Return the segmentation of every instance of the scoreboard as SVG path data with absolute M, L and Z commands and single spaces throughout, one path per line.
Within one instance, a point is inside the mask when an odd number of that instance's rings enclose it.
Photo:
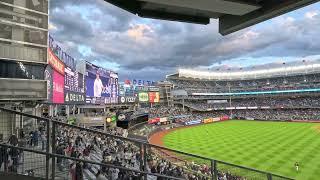
M 65 103 L 74 104 L 81 104 L 85 103 L 85 89 L 84 84 L 85 78 L 84 80 L 84 75 L 76 71 L 74 71 L 69 67 L 66 66 L 65 71 L 64 83 L 65 93 Z

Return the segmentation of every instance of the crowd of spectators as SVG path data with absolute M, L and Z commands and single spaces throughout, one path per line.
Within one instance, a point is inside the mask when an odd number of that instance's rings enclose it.
M 189 100 L 184 102 L 185 106 L 187 106 L 197 110 L 203 110 L 217 108 L 219 109 L 229 107 L 260 107 L 281 108 L 313 108 L 320 107 L 320 98 L 316 96 L 312 96 L 308 97 L 307 96 L 305 97 L 268 97 L 250 98 L 246 98 L 232 99 L 230 104 L 230 99 L 228 99 L 223 103 L 210 103 L 209 104 L 207 100 Z
M 272 109 L 274 110 L 268 109 L 259 109 L 261 110 L 255 109 L 257 110 L 236 110 L 232 111 L 232 116 L 241 119 L 246 119 L 267 120 L 280 120 L 284 121 L 293 120 L 306 120 L 315 121 L 320 120 L 320 109 Z
M 54 153 L 65 156 L 107 164 L 112 164 L 117 166 L 135 169 L 137 170 L 141 168 L 140 162 L 143 155 L 140 150 L 140 146 L 124 139 L 110 137 L 101 133 L 90 132 L 62 125 L 58 125 L 56 135 L 56 146 Z M 56 168 L 57 174 L 67 174 L 68 178 L 74 180 L 90 179 L 109 180 L 142 179 L 142 174 L 126 171 L 116 168 L 109 168 L 106 166 L 102 166 L 70 160 L 60 157 L 56 157 Z M 148 172 L 156 173 L 185 179 L 196 180 L 209 179 L 211 171 L 209 167 L 185 161 L 183 165 L 172 161 L 170 158 L 165 158 L 158 152 L 148 148 L 147 152 L 147 167 Z M 23 156 L 23 152 L 13 148 L 5 148 L 0 145 L 0 169 L 4 166 L 3 170 L 7 171 L 16 172 L 19 167 L 19 162 Z M 41 143 L 46 141 L 40 137 L 47 132 L 44 124 L 38 123 L 39 127 L 31 132 L 29 137 L 25 136 L 27 148 L 32 147 L 39 151 L 42 147 Z M 125 129 L 114 127 L 110 127 L 107 131 L 108 134 L 120 136 L 124 138 L 128 135 Z M 24 137 L 18 137 L 13 134 L 7 142 L 14 146 L 20 146 L 19 141 Z M 148 175 L 148 179 L 165 179 L 157 177 Z M 220 179 L 224 177 L 223 173 L 219 171 Z M 235 180 L 242 179 L 232 175 Z
M 306 75 L 299 75 L 283 77 L 266 78 L 260 79 L 243 80 L 239 80 L 231 81 L 233 80 L 225 81 L 227 80 L 221 81 L 217 80 L 213 81 L 206 81 L 187 79 L 169 79 L 174 85 L 175 89 L 182 89 L 186 90 L 190 94 L 194 92 L 203 93 L 219 93 L 236 92 L 240 92 L 247 91 L 245 92 L 256 91 L 279 90 L 305 89 L 316 88 L 320 87 L 319 78 L 320 74 L 310 74 Z

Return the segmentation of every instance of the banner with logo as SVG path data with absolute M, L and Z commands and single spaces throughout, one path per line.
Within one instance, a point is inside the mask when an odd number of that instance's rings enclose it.
M 149 102 L 152 103 L 159 103 L 160 99 L 160 97 L 159 92 L 149 92 Z
M 155 124 L 159 122 L 160 122 L 160 118 L 152 118 L 154 119 L 149 119 L 148 122 L 148 124 Z
M 54 54 L 51 49 L 48 49 L 48 64 L 52 66 L 52 68 L 58 72 L 62 75 L 64 75 L 65 71 L 65 67 L 64 63 L 57 58 Z
M 58 72 L 54 70 L 53 73 L 53 93 L 52 102 L 58 104 L 63 104 L 64 102 L 64 76 L 59 73 Z
M 84 75 L 78 72 L 73 70 L 69 67 L 66 66 L 65 70 L 64 87 L 64 92 L 65 104 L 84 104 L 85 102 L 85 85 L 84 87 L 85 82 Z
M 201 122 L 201 120 L 195 120 L 191 121 L 185 122 L 185 125 L 191 125 L 200 124 Z
M 203 122 L 204 123 L 212 123 L 213 122 L 213 118 L 206 118 L 208 119 L 204 119 Z
M 138 94 L 139 100 L 139 102 L 148 102 L 149 101 L 149 97 L 147 92 L 141 92 Z
M 47 98 L 48 96 L 47 101 L 48 103 L 52 103 L 53 99 L 53 68 L 49 65 L 48 65 L 45 70 L 45 72 L 44 79 L 47 80 Z
M 149 86 L 151 87 L 148 87 L 150 92 L 159 92 L 160 88 L 159 90 L 159 87 Z
M 119 97 L 119 103 L 124 104 L 136 103 L 138 98 L 134 96 L 121 96 L 123 97 Z

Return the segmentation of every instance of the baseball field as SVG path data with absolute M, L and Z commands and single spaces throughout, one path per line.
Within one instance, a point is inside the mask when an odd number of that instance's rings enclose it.
M 303 180 L 320 180 L 320 123 L 271 122 L 232 120 L 228 121 L 179 129 L 171 131 L 164 136 L 162 140 L 162 144 L 167 147 L 182 151 L 231 163 L 260 170 L 266 171 L 291 178 Z M 297 161 L 299 164 L 299 171 L 297 171 L 294 165 Z M 221 168 L 228 168 L 222 165 Z

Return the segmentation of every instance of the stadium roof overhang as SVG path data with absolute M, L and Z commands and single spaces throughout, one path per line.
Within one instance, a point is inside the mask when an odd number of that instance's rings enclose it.
M 319 1 L 320 0 L 104 0 L 116 6 L 117 6 L 134 14 L 136 14 L 142 17 L 167 20 L 203 24 L 210 24 L 210 18 L 219 19 L 219 31 L 222 35 L 226 35 L 264 21 L 269 19 L 294 10 Z

